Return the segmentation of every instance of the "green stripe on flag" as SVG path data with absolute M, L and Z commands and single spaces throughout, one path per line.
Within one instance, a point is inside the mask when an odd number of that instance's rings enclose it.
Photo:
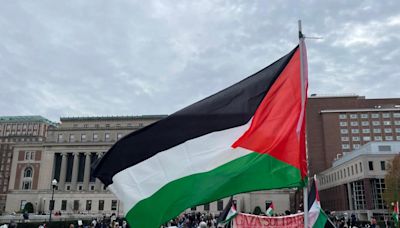
M 151 196 L 140 201 L 130 209 L 126 216 L 127 219 L 133 228 L 159 228 L 159 224 L 164 223 L 180 214 L 185 209 L 193 206 L 211 202 L 232 195 L 239 193 L 260 190 L 299 187 L 305 186 L 301 179 L 300 170 L 267 154 L 252 153 L 229 162 L 210 171 L 191 175 L 173 181 L 167 184 Z M 148 214 L 149 210 L 155 213 Z
M 313 225 L 313 228 L 321 228 L 325 227 L 325 225 L 327 222 L 328 218 L 326 214 L 321 210 L 323 209 L 321 209 L 318 217 L 316 221 Z

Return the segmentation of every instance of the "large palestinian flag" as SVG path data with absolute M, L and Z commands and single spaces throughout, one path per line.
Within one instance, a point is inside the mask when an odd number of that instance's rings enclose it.
M 305 138 L 305 100 L 300 94 L 306 94 L 307 86 L 306 77 L 301 84 L 300 69 L 304 70 L 306 76 L 307 66 L 300 67 L 300 51 L 298 46 L 291 52 L 267 67 L 234 85 L 187 107 L 155 123 L 132 133 L 118 141 L 103 157 L 96 166 L 93 174 L 101 180 L 123 203 L 127 220 L 133 228 L 147 228 L 158 227 L 187 208 L 210 202 L 239 193 L 260 190 L 299 187 L 303 186 L 306 173 Z

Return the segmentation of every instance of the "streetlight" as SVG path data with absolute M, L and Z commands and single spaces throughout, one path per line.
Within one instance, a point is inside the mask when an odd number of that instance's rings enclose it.
M 57 188 L 57 183 L 58 183 L 56 179 L 53 179 L 51 183 L 52 185 L 52 194 L 50 204 L 50 209 L 49 222 L 49 226 L 51 222 L 52 212 L 53 208 L 54 210 L 54 193 L 56 186 Z

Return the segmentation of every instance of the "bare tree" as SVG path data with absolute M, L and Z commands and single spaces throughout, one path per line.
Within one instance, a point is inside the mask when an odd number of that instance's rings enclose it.
M 390 208 L 391 206 L 390 205 L 395 202 L 400 200 L 399 195 L 400 197 L 400 154 L 395 156 L 388 168 L 388 171 L 385 177 L 385 186 L 386 188 L 384 194 L 383 192 L 383 197 L 386 203 Z

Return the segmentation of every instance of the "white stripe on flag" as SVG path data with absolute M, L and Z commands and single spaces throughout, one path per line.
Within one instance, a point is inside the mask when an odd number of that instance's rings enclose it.
M 140 163 L 126 169 L 120 172 L 113 177 L 113 184 L 108 186 L 111 191 L 123 201 L 124 211 L 126 213 L 138 202 L 152 195 L 163 186 L 168 183 L 177 179 L 194 174 L 210 171 L 226 163 L 253 152 L 242 148 L 231 149 L 231 145 L 250 127 L 251 119 L 247 124 L 237 127 L 217 132 L 215 132 L 193 139 L 162 152 Z M 178 160 L 180 165 L 176 165 Z M 134 153 L 134 147 L 131 152 Z

